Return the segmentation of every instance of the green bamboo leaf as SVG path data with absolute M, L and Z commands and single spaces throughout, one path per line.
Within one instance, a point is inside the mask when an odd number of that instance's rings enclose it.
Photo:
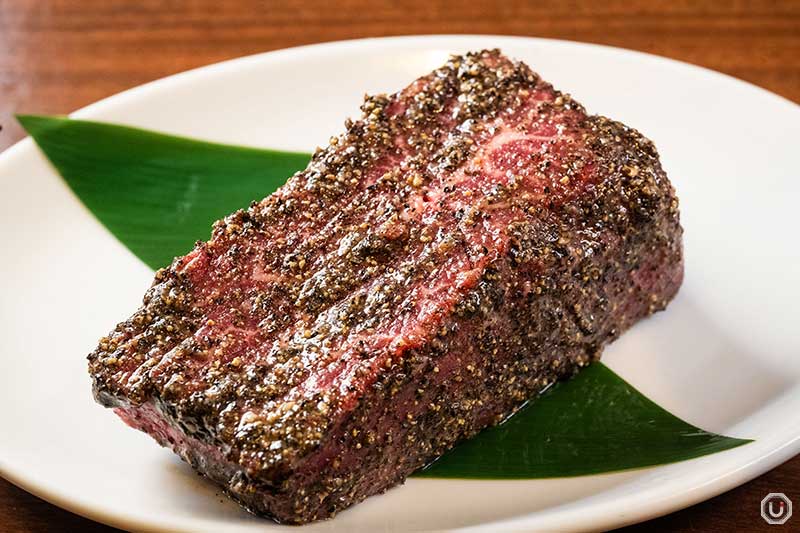
M 500 426 L 487 429 L 476 437 L 459 445 L 417 475 L 421 477 L 492 479 L 518 479 L 577 476 L 672 463 L 730 449 L 752 441 L 722 436 L 704 431 L 681 420 L 655 404 L 601 363 L 595 363 L 568 381 L 557 384 L 539 398 L 529 404 Z
M 209 238 L 212 223 L 230 213 L 272 193 L 291 175 L 307 165 L 311 155 L 209 143 L 127 127 L 59 117 L 19 116 L 18 120 L 34 139 L 71 188 L 103 225 L 148 266 L 155 269 L 168 265 L 174 257 L 188 252 L 196 240 Z
M 292 173 L 306 166 L 310 155 L 216 144 L 120 126 L 65 118 L 23 116 L 18 118 L 77 196 L 111 232 L 136 255 L 154 269 L 168 264 L 174 256 L 188 252 L 196 239 L 208 238 L 212 222 L 275 191 Z M 514 479 L 586 475 L 676 462 L 733 448 L 751 441 L 710 434 L 681 420 L 654 404 L 604 365 L 597 363 L 579 373 L 573 380 L 555 386 L 498 427 L 491 428 L 458 446 L 417 475 L 421 477 Z

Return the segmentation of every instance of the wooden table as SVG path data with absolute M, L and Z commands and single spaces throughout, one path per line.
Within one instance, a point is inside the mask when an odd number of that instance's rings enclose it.
M 689 0 L 666 3 L 644 0 L 609 0 L 594 2 L 557 1 L 532 3 L 507 0 L 498 3 L 430 0 L 394 2 L 382 5 L 374 0 L 347 0 L 335 3 L 298 0 L 281 4 L 240 0 L 190 2 L 87 0 L 0 0 L 0 151 L 22 137 L 22 132 L 12 118 L 13 113 L 65 113 L 130 87 L 180 71 L 239 56 L 308 43 L 373 36 L 440 33 L 481 33 L 526 35 L 600 43 L 649 52 L 701 65 L 750 81 L 800 103 L 800 1 L 714 1 Z M 768 492 L 785 492 L 800 507 L 800 456 L 733 491 L 683 511 L 631 528 L 627 531 L 787 531 L 800 529 L 800 514 L 783 526 L 767 526 L 759 516 L 759 502 Z M 107 532 L 113 530 L 56 508 L 0 479 L 0 532 L 88 531 Z

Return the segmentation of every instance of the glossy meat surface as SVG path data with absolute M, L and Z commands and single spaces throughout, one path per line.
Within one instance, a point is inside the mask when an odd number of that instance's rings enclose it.
M 457 57 L 394 95 L 366 98 L 361 119 L 352 123 L 279 191 L 215 224 L 212 238 L 158 273 L 139 310 L 104 339 L 89 358 L 96 398 L 131 424 L 173 449 L 250 509 L 290 523 L 323 518 L 396 483 L 455 444 L 503 418 L 556 379 L 565 378 L 600 355 L 603 346 L 640 318 L 665 307 L 682 280 L 681 234 L 676 199 L 651 142 L 623 124 L 587 114 L 580 105 L 543 81 L 525 65 L 492 50 Z

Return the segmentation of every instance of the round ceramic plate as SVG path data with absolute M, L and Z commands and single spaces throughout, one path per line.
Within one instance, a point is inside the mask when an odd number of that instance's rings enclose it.
M 577 478 L 517 481 L 415 479 L 305 530 L 382 531 L 461 528 L 491 531 L 608 529 L 663 514 L 726 491 L 800 452 L 800 337 L 797 332 L 800 270 L 796 215 L 800 184 L 796 177 L 797 142 L 800 137 L 800 107 L 756 87 L 710 71 L 658 57 L 606 47 L 529 38 L 444 36 L 351 41 L 298 48 L 244 58 L 181 74 L 128 91 L 81 110 L 74 116 L 122 123 L 210 140 L 307 152 L 341 130 L 344 118 L 355 114 L 364 92 L 393 91 L 441 64 L 450 53 L 497 47 L 529 64 L 556 87 L 571 93 L 590 110 L 634 126 L 656 142 L 679 196 L 685 229 L 686 279 L 680 294 L 666 311 L 636 326 L 606 350 L 604 361 L 653 400 L 680 417 L 704 429 L 756 440 L 744 447 L 668 466 Z M 26 139 L 0 156 L 0 325 L 0 474 L 29 491 L 72 511 L 124 529 L 178 531 L 266 531 L 286 528 L 247 514 L 146 435 L 126 428 L 113 413 L 92 403 L 85 356 L 101 335 L 136 307 L 153 273 L 104 229 L 63 183 L 31 141 Z

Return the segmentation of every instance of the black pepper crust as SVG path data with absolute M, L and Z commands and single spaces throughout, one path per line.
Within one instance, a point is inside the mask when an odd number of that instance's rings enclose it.
M 567 378 L 600 355 L 603 347 L 642 317 L 666 307 L 682 280 L 682 249 L 677 200 L 652 143 L 636 131 L 606 118 L 587 115 L 580 104 L 554 89 L 524 65 L 491 50 L 459 56 L 395 95 L 366 97 L 361 120 L 346 122 L 346 132 L 315 153 L 308 168 L 292 177 L 277 193 L 215 224 L 211 239 L 158 273 L 138 312 L 104 338 L 88 359 L 96 398 L 131 424 L 171 448 L 252 511 L 286 522 L 301 523 L 323 518 L 394 485 L 457 443 L 502 420 L 555 380 Z

